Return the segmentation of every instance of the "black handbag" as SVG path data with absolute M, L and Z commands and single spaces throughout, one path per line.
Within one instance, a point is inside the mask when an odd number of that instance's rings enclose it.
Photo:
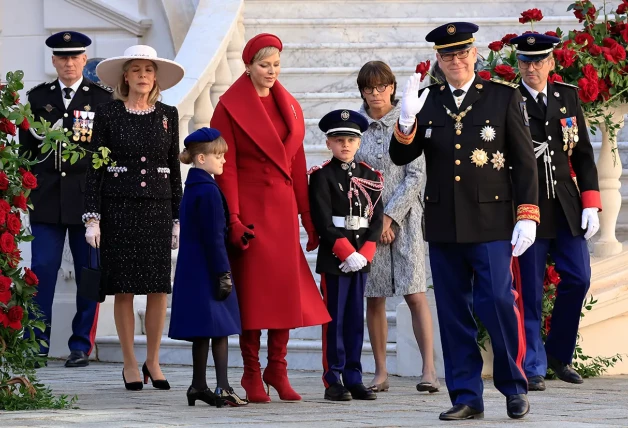
M 87 299 L 101 303 L 105 301 L 107 289 L 107 274 L 101 269 L 100 260 L 100 252 L 96 251 L 97 266 L 92 268 L 92 247 L 89 246 L 88 258 L 89 256 L 88 267 L 82 267 L 80 284 L 77 284 L 77 291 L 80 296 Z

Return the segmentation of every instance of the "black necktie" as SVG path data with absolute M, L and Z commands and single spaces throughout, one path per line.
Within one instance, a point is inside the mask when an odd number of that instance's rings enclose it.
M 465 93 L 465 91 L 461 89 L 457 89 L 453 91 L 453 95 L 456 97 L 460 97 L 464 95 Z
M 63 90 L 65 94 L 64 98 L 70 100 L 72 99 L 71 95 L 73 91 L 73 89 L 69 87 L 65 87 L 67 88 L 63 88 Z
M 545 116 L 547 111 L 547 107 L 544 100 L 545 96 L 545 94 L 541 92 L 537 94 L 537 101 L 541 110 L 543 114 L 543 116 Z

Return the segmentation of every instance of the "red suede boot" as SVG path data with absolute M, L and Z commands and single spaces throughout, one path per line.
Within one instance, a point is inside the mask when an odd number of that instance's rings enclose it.
M 268 331 L 268 363 L 263 374 L 263 380 L 268 386 L 272 386 L 278 393 L 281 400 L 290 401 L 299 401 L 303 398 L 294 391 L 289 382 L 287 374 L 287 363 L 285 359 L 287 352 L 287 347 L 289 336 L 289 329 L 280 330 L 274 329 Z
M 246 398 L 252 403 L 267 403 L 271 401 L 269 396 L 265 390 L 262 382 L 260 365 L 259 360 L 260 340 L 261 334 L 261 330 L 243 330 L 240 339 L 240 345 L 244 368 L 244 372 L 241 381 L 241 386 L 246 390 Z

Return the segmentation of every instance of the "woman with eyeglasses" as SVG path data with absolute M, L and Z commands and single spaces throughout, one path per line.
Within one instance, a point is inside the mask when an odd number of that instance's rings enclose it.
M 440 386 L 434 364 L 432 319 L 426 296 L 425 257 L 421 225 L 422 208 L 419 200 L 420 192 L 423 187 L 425 165 L 423 156 L 404 166 L 395 166 L 388 155 L 389 146 L 394 126 L 399 117 L 401 105 L 395 98 L 396 78 L 388 65 L 380 61 L 372 61 L 365 64 L 359 72 L 357 82 L 363 101 L 360 113 L 369 121 L 369 128 L 363 133 L 361 145 L 356 155 L 356 160 L 365 162 L 382 172 L 385 179 L 385 187 L 382 195 L 385 215 L 383 232 L 372 265 L 372 269 L 366 285 L 367 309 L 367 324 L 376 367 L 375 376 L 370 386 L 373 391 L 388 391 L 389 385 L 386 363 L 386 350 L 388 331 L 386 312 L 386 297 L 403 296 L 411 312 L 414 333 L 423 359 L 423 373 L 421 381 L 417 386 L 418 391 L 436 392 Z

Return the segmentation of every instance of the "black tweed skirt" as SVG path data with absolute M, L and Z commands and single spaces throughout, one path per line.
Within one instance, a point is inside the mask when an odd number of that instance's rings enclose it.
M 111 198 L 103 198 L 101 205 L 101 265 L 108 278 L 107 294 L 128 293 L 143 295 L 151 293 L 171 293 L 171 256 L 172 212 L 171 199 Z

